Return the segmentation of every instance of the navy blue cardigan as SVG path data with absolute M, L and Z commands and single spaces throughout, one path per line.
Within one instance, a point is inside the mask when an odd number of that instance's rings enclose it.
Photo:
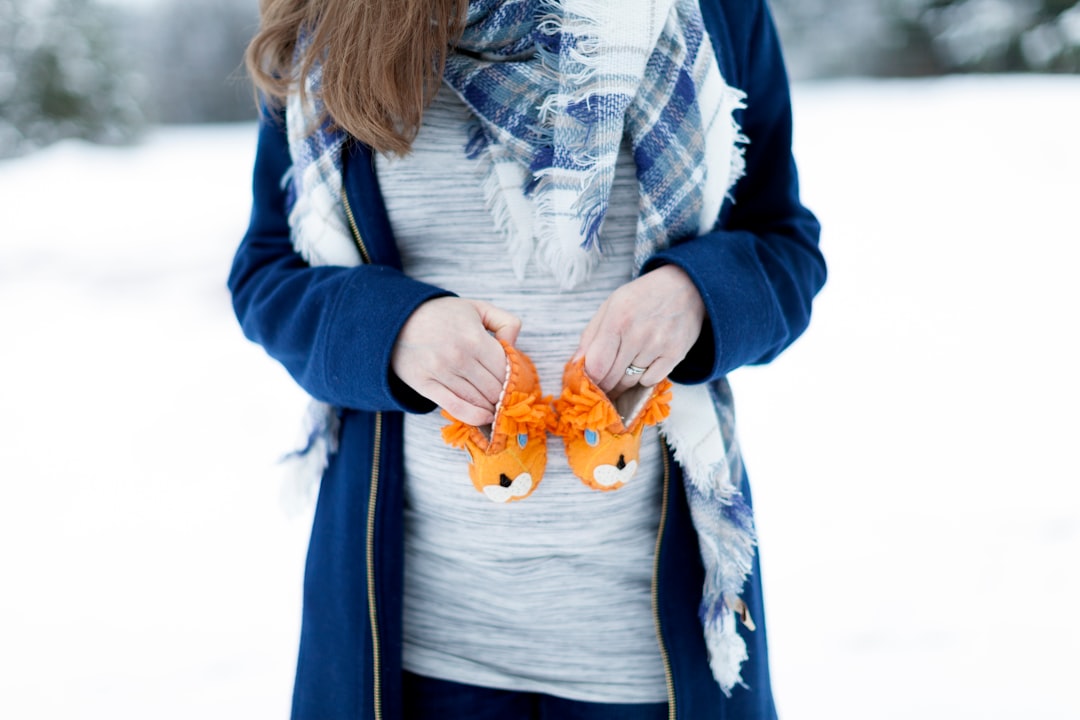
M 369 261 L 358 267 L 309 267 L 291 247 L 281 180 L 291 163 L 281 119 L 268 116 L 261 122 L 254 173 L 254 203 L 249 228 L 235 257 L 228 283 L 244 333 L 282 363 L 307 393 L 340 408 L 340 447 L 323 476 L 306 564 L 302 629 L 292 717 L 313 720 L 401 717 L 402 412 L 431 412 L 433 405 L 399 381 L 390 370 L 391 349 L 407 317 L 423 302 L 450 292 L 405 276 L 377 184 L 371 149 L 355 141 L 346 148 L 344 187 Z M 670 377 L 685 384 L 715 380 L 743 364 L 768 362 L 794 340 L 808 324 L 812 298 L 825 281 L 825 266 L 818 249 L 819 223 L 801 204 L 792 154 L 789 86 L 773 22 L 763 0 L 702 0 L 702 9 L 726 82 L 747 92 L 747 107 L 736 116 L 750 141 L 746 151 L 746 176 L 739 181 L 713 232 L 678 243 L 650 259 L 643 271 L 674 262 L 691 276 L 703 298 L 709 318 L 698 343 Z M 769 682 L 759 576 L 756 571 L 745 596 L 760 629 L 745 635 L 752 656 L 742 672 L 747 685 L 725 699 L 710 675 L 697 610 L 703 577 L 696 540 L 683 493 L 679 468 L 669 460 L 654 585 L 654 604 L 669 680 L 671 718 L 774 718 Z

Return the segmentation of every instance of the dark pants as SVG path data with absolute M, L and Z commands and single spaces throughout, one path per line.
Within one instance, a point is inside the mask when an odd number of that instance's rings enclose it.
M 610 704 L 573 701 L 542 694 L 484 688 L 429 678 L 405 672 L 403 676 L 404 720 L 454 720 L 458 718 L 476 720 L 668 720 L 667 702 L 648 704 Z

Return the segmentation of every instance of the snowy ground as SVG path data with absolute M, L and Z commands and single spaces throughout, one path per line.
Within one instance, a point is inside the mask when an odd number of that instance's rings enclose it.
M 1078 468 L 1080 328 L 1080 78 L 990 78 L 961 80 L 805 85 L 796 88 L 797 148 L 807 201 L 823 219 L 831 276 L 809 333 L 771 367 L 741 370 L 734 379 L 762 534 L 776 694 L 785 717 L 836 720 L 875 718 L 1080 718 L 1075 682 L 1080 665 L 1080 472 Z M 293 444 L 304 399 L 285 374 L 239 334 L 223 286 L 230 256 L 246 222 L 252 126 L 161 130 L 139 148 L 118 150 L 66 143 L 0 168 L 0 718 L 286 718 L 295 650 L 307 516 L 288 518 L 279 507 L 275 459 Z

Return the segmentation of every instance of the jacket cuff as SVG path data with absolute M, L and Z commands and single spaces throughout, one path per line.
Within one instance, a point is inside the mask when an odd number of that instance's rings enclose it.
M 769 282 L 753 249 L 753 242 L 746 232 L 713 232 L 664 250 L 651 257 L 642 268 L 644 273 L 666 264 L 675 264 L 686 272 L 701 294 L 706 310 L 706 318 L 699 338 L 686 357 L 671 373 L 671 380 L 684 384 L 696 384 L 716 379 L 743 365 L 756 361 L 762 354 L 762 348 L 771 345 L 784 330 L 775 326 L 779 310 Z
M 324 361 L 327 386 L 339 389 L 335 394 L 340 405 L 357 409 L 394 410 L 417 413 L 428 413 L 435 408 L 434 404 L 411 389 L 392 372 L 391 363 L 393 349 L 402 327 L 418 306 L 430 299 L 452 295 L 449 291 L 409 278 L 398 270 L 385 266 L 368 265 L 359 267 L 340 292 L 328 320 L 336 330 L 327 334 Z M 378 387 L 364 387 L 376 378 Z

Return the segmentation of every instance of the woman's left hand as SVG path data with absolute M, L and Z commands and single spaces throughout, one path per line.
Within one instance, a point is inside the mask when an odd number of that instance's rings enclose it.
M 611 294 L 598 310 L 583 332 L 575 358 L 585 356 L 585 372 L 612 400 L 632 385 L 652 386 L 664 379 L 687 354 L 699 337 L 705 316 L 705 307 L 698 290 L 685 271 L 677 266 L 668 264 L 651 271 L 624 285 Z M 625 370 L 632 365 L 646 370 L 643 374 L 627 375 Z

